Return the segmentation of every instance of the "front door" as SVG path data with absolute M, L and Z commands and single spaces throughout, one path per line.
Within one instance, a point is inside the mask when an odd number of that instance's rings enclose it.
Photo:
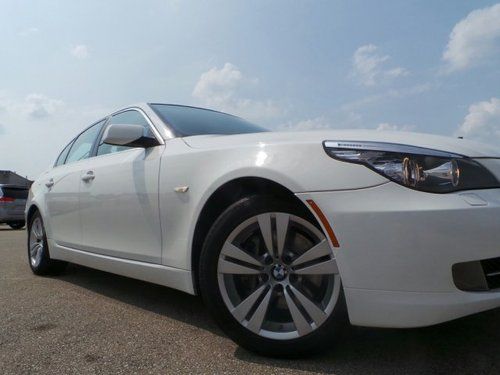
M 84 246 L 83 250 L 120 258 L 161 264 L 161 229 L 159 216 L 158 191 L 160 160 L 164 145 L 144 149 L 99 144 L 97 154 L 92 160 L 92 165 L 86 170 L 82 171 L 80 193 L 80 213 Z M 129 110 L 111 117 L 109 123 L 134 124 L 149 126 L 141 113 L 134 110 Z

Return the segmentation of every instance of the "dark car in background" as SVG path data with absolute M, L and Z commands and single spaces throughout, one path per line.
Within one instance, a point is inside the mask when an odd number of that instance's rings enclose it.
M 4 223 L 15 229 L 20 229 L 24 227 L 25 223 L 24 212 L 29 191 L 29 187 L 25 186 L 5 185 L 0 185 L 0 224 Z
M 0 224 L 6 224 L 15 229 L 20 229 L 24 227 L 25 223 L 24 211 L 25 211 L 26 202 L 32 181 L 11 171 L 0 170 Z

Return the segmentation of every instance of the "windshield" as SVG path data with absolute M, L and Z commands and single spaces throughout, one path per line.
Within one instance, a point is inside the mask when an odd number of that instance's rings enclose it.
M 266 129 L 251 123 L 241 118 L 231 115 L 211 110 L 179 105 L 159 104 L 150 104 L 154 111 L 161 117 L 163 121 L 170 125 L 178 136 L 187 136 L 213 134 L 222 134 L 226 135 L 233 134 L 254 133 L 267 131 Z

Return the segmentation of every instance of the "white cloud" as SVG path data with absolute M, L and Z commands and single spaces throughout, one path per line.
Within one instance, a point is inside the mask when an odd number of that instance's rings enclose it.
M 469 107 L 469 112 L 455 134 L 457 136 L 462 136 L 466 139 L 470 139 L 494 144 L 498 146 L 500 143 L 500 98 L 492 98 L 488 101 L 484 101 L 473 104 Z
M 315 130 L 326 129 L 331 128 L 331 123 L 327 121 L 324 117 L 320 116 L 315 118 L 303 120 L 296 122 L 289 122 L 282 124 L 277 127 L 278 130 L 287 131 L 296 131 Z
M 33 179 L 51 165 L 66 143 L 83 129 L 106 114 L 111 112 L 111 108 L 105 108 L 82 106 L 74 107 L 64 103 L 60 100 L 40 94 L 31 94 L 21 98 L 8 92 L 0 92 L 0 122 L 5 130 L 0 135 L 0 147 L 5 157 L 0 158 L 0 169 L 14 170 Z
M 499 50 L 500 32 L 500 3 L 489 7 L 472 11 L 462 20 L 455 25 L 449 37 L 449 41 L 443 54 L 443 59 L 447 64 L 447 72 L 465 69 L 482 63 L 488 58 L 498 54 Z
M 51 98 L 41 94 L 35 93 L 31 93 L 21 100 L 4 97 L 0 97 L 0 109 L 8 114 L 31 119 L 43 119 L 51 116 L 64 106 L 64 102 L 62 100 Z
M 377 126 L 376 130 L 379 131 L 412 131 L 416 129 L 417 128 L 413 125 L 404 124 L 402 125 L 387 123 L 381 123 Z
M 48 117 L 52 115 L 59 109 L 64 105 L 63 101 L 58 99 L 53 99 L 41 94 L 30 94 L 25 98 L 24 105 L 24 111 L 32 118 L 39 119 Z
M 248 91 L 252 90 L 258 84 L 258 80 L 245 77 L 239 69 L 230 63 L 225 63 L 221 69 L 214 67 L 201 75 L 192 92 L 192 96 L 205 106 L 222 111 L 238 115 L 250 119 L 259 120 L 275 118 L 283 115 L 283 110 L 275 103 L 271 100 L 259 100 L 248 97 Z
M 354 111 L 345 111 L 341 110 L 339 111 L 335 111 L 329 114 L 327 118 L 325 115 L 297 121 L 289 121 L 278 125 L 274 128 L 281 131 L 296 131 L 317 130 L 340 129 L 349 129 L 356 128 L 358 129 L 363 127 L 362 115 Z
M 88 47 L 86 45 L 80 44 L 82 45 L 77 45 L 71 48 L 70 51 L 71 55 L 78 59 L 84 59 L 88 57 L 89 55 Z
M 225 102 L 234 96 L 234 92 L 241 84 L 243 80 L 243 75 L 235 66 L 227 62 L 221 69 L 215 67 L 206 72 L 203 72 L 193 91 L 193 96 L 205 100 L 210 99 Z
M 382 83 L 395 78 L 408 75 L 409 73 L 407 70 L 401 67 L 389 68 L 386 67 L 390 59 L 389 55 L 381 55 L 378 51 L 378 47 L 372 44 L 369 44 L 359 47 L 355 52 L 352 59 L 353 64 L 352 77 L 360 84 L 366 86 L 373 86 L 379 83 Z

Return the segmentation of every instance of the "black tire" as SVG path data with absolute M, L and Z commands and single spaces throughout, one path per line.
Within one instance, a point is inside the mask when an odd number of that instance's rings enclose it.
M 23 228 L 25 226 L 25 222 L 24 221 L 21 221 L 17 222 L 11 222 L 7 223 L 11 228 L 15 230 L 19 230 Z
M 38 211 L 30 218 L 28 225 L 27 248 L 28 262 L 33 273 L 40 276 L 51 275 L 56 275 L 62 273 L 65 269 L 67 265 L 67 262 L 51 259 L 50 256 L 47 239 L 43 223 L 43 220 Z M 42 247 L 39 262 L 33 263 L 31 259 L 30 248 L 30 241 L 33 236 L 32 229 L 33 224 L 36 220 L 40 221 L 42 229 L 42 238 L 37 241 Z
M 309 213 L 305 207 L 268 196 L 250 196 L 239 201 L 227 208 L 215 222 L 207 235 L 201 254 L 199 272 L 199 284 L 202 297 L 209 311 L 222 330 L 241 347 L 264 356 L 294 358 L 313 354 L 330 348 L 332 340 L 348 323 L 345 300 L 341 285 L 339 296 L 335 306 L 327 319 L 317 328 L 310 333 L 300 337 L 286 340 L 270 339 L 257 334 L 246 328 L 235 319 L 224 302 L 219 286 L 217 273 L 219 256 L 226 239 L 235 228 L 246 220 L 260 214 L 271 212 L 283 212 L 295 215 L 306 220 L 321 230 L 313 216 Z

